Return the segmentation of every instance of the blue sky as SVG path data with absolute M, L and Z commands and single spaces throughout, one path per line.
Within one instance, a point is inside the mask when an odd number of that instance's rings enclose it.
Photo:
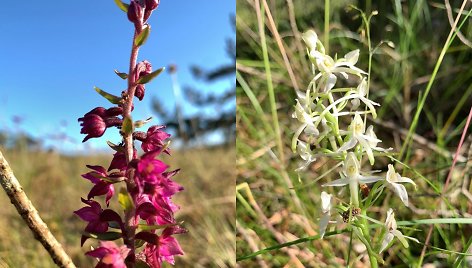
M 82 152 L 95 148 L 102 148 L 106 138 L 118 142 L 117 137 L 105 134 L 104 139 L 91 139 L 88 145 L 81 144 L 82 137 L 77 119 L 96 106 L 109 107 L 109 103 L 93 90 L 94 85 L 118 96 L 127 84 L 113 73 L 114 68 L 127 73 L 133 26 L 121 10 L 115 5 L 113 0 L 91 1 L 46 1 L 9 1 L 0 8 L 0 32 L 2 39 L 0 45 L 0 128 L 12 131 L 22 130 L 37 138 L 53 137 L 64 133 L 73 139 L 67 142 L 48 139 L 47 143 L 63 150 Z M 230 15 L 235 13 L 235 0 L 205 0 L 201 1 L 163 0 L 148 21 L 152 28 L 150 37 L 140 51 L 139 60 L 149 60 L 155 69 L 173 63 L 178 66 L 178 75 L 181 86 L 191 85 L 206 92 L 215 92 L 230 88 L 234 85 L 234 81 L 227 80 L 212 84 L 202 83 L 192 77 L 189 67 L 196 64 L 208 70 L 232 61 L 226 55 L 226 39 L 236 37 L 231 24 Z M 136 104 L 134 119 L 144 119 L 150 116 L 155 118 L 154 123 L 161 123 L 151 110 L 151 101 L 154 96 L 165 104 L 166 110 L 172 110 L 174 106 L 171 79 L 166 72 L 147 85 L 144 102 Z M 185 105 L 184 114 L 190 114 L 198 112 L 195 108 Z M 12 119 L 16 115 L 23 119 L 20 126 L 13 124 Z M 116 132 L 114 128 L 106 132 Z

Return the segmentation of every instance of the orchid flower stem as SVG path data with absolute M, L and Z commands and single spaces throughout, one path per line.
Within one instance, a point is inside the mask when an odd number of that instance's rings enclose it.
M 369 235 L 369 228 L 367 220 L 363 217 L 359 217 L 360 219 L 361 224 L 362 232 L 366 241 L 372 241 L 372 239 Z M 378 264 L 376 256 L 374 256 L 374 252 L 372 252 L 372 243 L 371 245 L 367 245 L 365 246 L 369 249 L 367 251 L 368 253 L 371 266 L 371 268 L 377 268 L 378 266 Z M 364 210 L 362 213 L 365 217 L 366 213 Z
M 135 45 L 135 39 L 137 38 L 138 34 L 135 29 L 132 45 L 130 60 L 128 79 L 128 85 L 123 112 L 123 118 L 127 117 L 131 118 L 131 112 L 133 105 L 133 99 L 135 94 L 136 86 L 135 76 L 137 59 L 139 50 L 139 46 Z M 125 219 L 124 219 L 126 234 L 124 234 L 124 242 L 130 250 L 131 262 L 128 264 L 134 266 L 135 250 L 135 243 L 134 239 L 136 230 L 135 215 L 135 207 L 131 207 L 125 211 Z M 133 158 L 134 148 L 132 133 L 124 134 L 126 161 L 128 165 Z M 134 192 L 136 187 L 134 180 L 134 172 L 128 172 L 127 177 L 126 184 L 128 192 Z

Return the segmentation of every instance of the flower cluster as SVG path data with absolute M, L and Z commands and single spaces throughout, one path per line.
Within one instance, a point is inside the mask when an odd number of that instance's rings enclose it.
M 83 142 L 89 139 L 101 137 L 107 129 L 114 127 L 118 128 L 123 140 L 118 144 L 108 143 L 115 152 L 108 168 L 96 165 L 86 165 L 91 170 L 81 176 L 93 184 L 86 198 L 81 200 L 86 206 L 74 212 L 78 216 L 87 223 L 81 241 L 82 246 L 89 237 L 102 240 L 99 247 L 85 254 L 99 260 L 97 267 L 112 267 L 117 268 L 134 267 L 138 264 L 142 267 L 161 267 L 163 261 L 174 264 L 174 255 L 183 255 L 182 249 L 173 235 L 187 232 L 175 221 L 174 214 L 179 208 L 172 200 L 172 196 L 184 188 L 172 179 L 180 170 L 169 170 L 169 166 L 159 159 L 162 153 L 170 155 L 168 138 L 171 136 L 165 132 L 165 126 L 153 125 L 145 132 L 134 130 L 147 123 L 150 119 L 137 121 L 131 120 L 131 112 L 134 108 L 133 101 L 134 97 L 141 101 L 145 95 L 145 84 L 158 75 L 162 69 L 153 72 L 151 64 L 147 61 L 136 62 L 139 47 L 143 42 L 136 41 L 147 36 L 142 36 L 144 27 L 149 27 L 147 21 L 153 10 L 157 8 L 159 1 L 153 0 L 140 1 L 132 0 L 129 5 L 120 2 L 120 8 L 127 12 L 128 18 L 135 26 L 135 33 L 129 74 L 116 72 L 119 77 L 128 80 L 128 89 L 124 90 L 119 97 L 98 89 L 96 90 L 114 105 L 110 108 L 97 107 L 78 119 L 82 128 L 81 133 L 86 135 Z M 122 214 L 109 208 L 110 202 L 115 195 L 122 209 Z M 142 143 L 140 147 L 144 152 L 140 157 L 135 144 L 136 140 Z M 97 201 L 99 196 L 104 196 L 105 208 Z M 122 239 L 123 245 L 119 246 L 112 240 Z
M 314 31 L 310 30 L 303 34 L 303 39 L 306 45 L 308 56 L 312 64 L 313 76 L 305 92 L 298 91 L 293 118 L 297 119 L 300 124 L 292 140 L 292 150 L 297 152 L 304 161 L 296 171 L 302 171 L 319 157 L 328 157 L 341 161 L 342 169 L 340 173 L 340 178 L 321 185 L 325 187 L 331 186 L 338 187 L 348 186 L 350 198 L 347 211 L 340 211 L 345 221 L 354 220 L 361 210 L 363 214 L 370 204 L 361 204 L 359 186 L 369 189 L 367 184 L 378 183 L 375 191 L 369 192 L 362 197 L 371 202 L 367 195 L 376 196 L 381 194 L 385 188 L 392 189 L 404 204 L 408 207 L 408 196 L 405 186 L 400 183 L 416 184 L 409 178 L 403 177 L 395 171 L 393 165 L 389 165 L 385 177 L 374 172 L 363 172 L 360 167 L 364 156 L 372 166 L 375 162 L 375 156 L 381 154 L 387 154 L 390 149 L 385 149 L 378 146 L 381 140 L 377 138 L 372 125 L 367 127 L 367 116 L 371 116 L 375 119 L 377 115 L 375 107 L 380 105 L 368 98 L 369 85 L 366 72 L 355 66 L 359 57 L 359 49 L 352 51 L 341 58 L 333 58 L 325 54 L 325 49 Z M 387 231 L 383 238 L 379 252 L 384 251 L 394 236 L 399 238 L 403 245 L 408 245 L 403 235 L 397 229 L 393 211 L 389 209 L 386 226 Z M 321 203 L 320 236 L 324 236 L 331 215 L 332 195 L 322 191 L 321 196 Z M 341 79 L 346 80 L 345 84 L 350 85 L 357 80 L 355 86 L 341 87 L 335 87 Z M 348 118 L 351 122 L 346 128 L 342 128 L 343 118 Z M 356 226 L 363 225 L 360 220 Z M 371 239 L 360 239 L 365 242 Z

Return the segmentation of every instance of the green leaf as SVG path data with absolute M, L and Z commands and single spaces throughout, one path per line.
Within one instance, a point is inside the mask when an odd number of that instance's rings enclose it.
M 129 5 L 122 2 L 123 1 L 118 0 L 114 0 L 115 3 L 122 11 L 127 12 L 128 12 Z
M 139 128 L 150 122 L 152 119 L 152 117 L 150 117 L 145 120 L 139 120 L 135 122 L 134 123 L 135 128 Z
M 101 233 L 93 233 L 83 232 L 84 235 L 88 237 L 97 239 L 102 240 L 110 241 L 115 240 L 122 238 L 122 234 L 119 232 L 115 232 L 109 231 L 111 232 Z
M 106 92 L 97 87 L 94 87 L 94 88 L 98 93 L 109 101 L 113 104 L 119 104 L 121 102 L 122 98 L 119 97 Z
M 124 80 L 128 78 L 128 74 L 126 73 L 119 72 L 119 71 L 115 69 L 114 71 L 118 76 Z
M 173 226 L 180 225 L 180 223 L 174 223 L 174 224 L 156 225 L 139 224 L 138 226 L 140 230 L 145 231 L 155 230 L 160 229 L 164 229 L 168 227 Z
M 149 35 L 150 31 L 150 26 L 148 25 L 146 25 L 144 29 L 139 34 L 135 39 L 135 44 L 136 46 L 140 46 L 144 44 L 146 41 Z
M 124 152 L 125 150 L 125 148 L 123 146 L 117 145 L 111 142 L 112 141 L 107 141 L 107 143 L 109 146 L 109 147 L 118 152 Z
M 145 84 L 149 82 L 156 77 L 163 71 L 165 70 L 165 67 L 161 67 L 161 68 L 151 73 L 140 78 L 137 82 L 139 84 Z
M 123 187 L 122 186 L 118 195 L 118 200 L 120 205 L 123 209 L 124 211 L 128 211 L 133 207 L 133 203 L 129 194 L 125 188 Z
M 122 128 L 121 127 L 122 132 L 126 135 L 131 135 L 134 129 L 133 123 L 131 117 L 125 117 L 123 121 Z

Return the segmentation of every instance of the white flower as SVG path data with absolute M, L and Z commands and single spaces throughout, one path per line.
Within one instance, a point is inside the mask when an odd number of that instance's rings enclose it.
M 310 84 L 318 80 L 320 80 L 316 89 L 318 93 L 323 85 L 322 92 L 327 92 L 333 88 L 337 80 L 336 73 L 340 74 L 346 79 L 348 78 L 348 74 L 352 74 L 361 77 L 362 74 L 367 74 L 364 71 L 354 66 L 357 62 L 359 57 L 359 49 L 355 50 L 348 53 L 342 58 L 335 60 L 328 55 L 325 54 L 325 50 L 318 38 L 316 34 L 313 30 L 306 31 L 302 37 L 308 49 L 309 57 L 312 62 L 315 66 L 319 73 L 315 76 Z
M 312 81 L 318 81 L 317 91 L 327 92 L 333 88 L 337 80 L 336 74 L 340 74 L 346 79 L 348 78 L 348 74 L 352 74 L 360 77 L 364 74 L 367 74 L 364 71 L 354 66 L 357 62 L 359 55 L 359 50 L 357 49 L 346 54 L 344 58 L 337 59 L 336 61 L 328 55 L 323 52 L 315 50 L 310 50 L 309 57 L 314 64 L 319 73 L 314 77 Z
M 408 194 L 404 185 L 400 184 L 401 183 L 410 183 L 414 185 L 416 188 L 416 185 L 411 179 L 406 177 L 402 177 L 399 173 L 396 173 L 394 168 L 393 165 L 389 164 L 388 166 L 388 170 L 386 175 L 386 179 L 385 183 L 389 188 L 393 189 L 395 193 L 399 196 L 402 202 L 408 207 Z
M 367 89 L 367 83 L 366 78 L 363 78 L 362 80 L 356 89 L 355 93 L 348 97 L 351 98 L 355 98 L 351 100 L 352 105 L 352 110 L 356 110 L 359 106 L 361 101 L 368 107 L 371 112 L 374 119 L 377 117 L 376 111 L 374 105 L 377 106 L 381 106 L 377 103 L 372 101 L 367 98 L 366 99 L 368 87 Z
M 321 194 L 321 208 L 322 216 L 319 223 L 320 234 L 321 238 L 323 238 L 330 218 L 331 212 L 330 213 L 331 207 L 331 199 L 332 195 L 328 194 L 327 193 L 323 191 Z
M 316 158 L 311 149 L 310 150 L 310 145 L 304 142 L 299 140 L 297 146 L 297 151 L 300 156 L 305 162 L 295 170 L 295 171 L 299 172 L 305 169 L 306 169 L 307 166 L 316 160 Z
M 381 248 L 379 253 L 380 253 L 385 250 L 392 240 L 393 240 L 394 236 L 398 238 L 405 248 L 409 247 L 408 241 L 405 239 L 408 238 L 418 243 L 420 242 L 416 239 L 408 236 L 404 236 L 401 232 L 397 230 L 397 226 L 396 221 L 394 217 L 394 213 L 392 209 L 390 208 L 387 212 L 387 216 L 386 220 L 385 225 L 384 225 L 388 232 L 385 236 L 382 242 Z
M 341 178 L 328 183 L 322 185 L 322 187 L 331 186 L 340 186 L 349 185 L 352 201 L 354 206 L 358 207 L 359 203 L 358 198 L 358 184 L 372 183 L 383 179 L 379 176 L 372 176 L 368 175 L 368 176 L 361 175 L 360 170 L 360 164 L 353 152 L 349 152 L 344 162 L 343 166 L 343 170 L 341 174 Z
M 378 142 L 381 142 L 381 140 L 377 139 L 375 135 L 373 136 L 365 134 L 365 126 L 363 121 L 360 115 L 356 113 L 351 123 L 347 132 L 343 131 L 345 135 L 346 134 L 350 135 L 350 137 L 338 150 L 338 152 L 346 151 L 353 148 L 358 142 L 362 148 L 367 154 L 371 165 L 373 165 L 375 160 L 373 153 L 373 149 L 377 148 L 376 146 Z

